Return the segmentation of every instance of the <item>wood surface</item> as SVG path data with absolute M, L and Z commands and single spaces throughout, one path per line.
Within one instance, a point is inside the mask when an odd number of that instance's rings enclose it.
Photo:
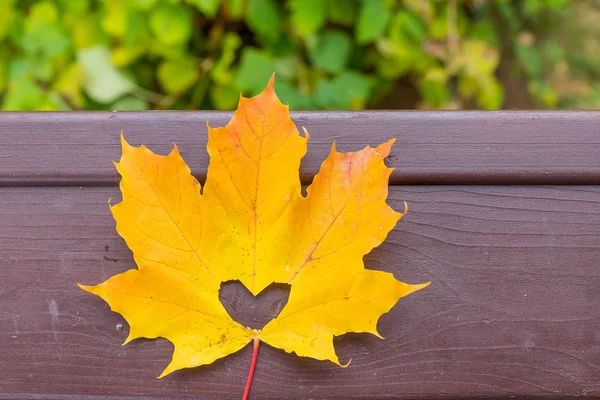
M 400 210 L 405 199 L 411 209 L 384 244 L 366 257 L 366 267 L 394 272 L 398 279 L 413 283 L 433 281 L 429 287 L 404 299 L 380 320 L 379 329 L 385 340 L 364 334 L 345 335 L 334 340 L 341 360 L 353 360 L 346 370 L 327 362 L 302 359 L 262 344 L 251 399 L 339 399 L 600 398 L 600 186 L 397 186 L 390 187 L 390 204 Z M 0 399 L 239 399 L 250 363 L 250 347 L 209 366 L 177 372 L 159 381 L 155 378 L 169 361 L 172 347 L 166 340 L 138 340 L 122 347 L 128 325 L 100 299 L 76 288 L 76 282 L 92 284 L 134 267 L 130 251 L 116 233 L 107 200 L 120 198 L 117 186 L 51 187 L 0 187 Z M 11 164 L 2 156 L 0 170 L 8 183 L 7 165 L 20 182 L 71 178 L 83 170 L 80 180 L 109 184 L 115 178 L 106 163 L 119 156 L 114 137 L 99 127 L 121 126 L 84 113 L 71 126 L 64 115 L 45 121 L 53 136 L 42 130 L 43 115 L 27 128 L 10 121 L 27 117 L 0 117 L 0 126 L 19 163 Z M 577 135 L 560 137 L 548 132 L 535 133 L 520 146 L 507 144 L 511 130 L 507 126 L 497 148 L 517 152 L 535 142 L 543 149 L 565 149 L 565 154 L 585 153 L 584 158 L 566 161 L 546 155 L 539 171 L 557 161 L 559 166 L 571 165 L 581 173 L 595 174 L 600 164 L 591 164 L 593 146 L 599 139 L 589 126 L 586 148 Z M 255 328 L 274 316 L 285 302 L 285 288 L 279 287 L 254 300 L 240 285 L 228 284 L 222 293 L 223 301 L 235 317 Z M 164 121 L 150 113 L 149 122 L 127 113 L 121 124 L 130 128 L 133 143 L 149 136 L 158 147 L 191 133 L 190 128 L 172 122 L 181 118 L 195 119 L 194 114 L 177 114 Z M 360 131 L 340 140 L 340 148 L 354 147 L 371 132 Z M 184 144 L 189 161 L 195 162 L 191 137 Z M 422 162 L 411 171 L 418 176 L 428 169 Z M 25 143 L 32 144 L 32 160 L 27 163 Z M 21 127 L 18 135 L 4 131 L 10 125 Z M 450 162 L 448 158 L 438 160 L 433 170 Z M 457 149 L 460 144 L 448 139 L 448 148 Z M 425 140 L 418 155 L 428 155 Z M 468 147 L 481 142 L 475 134 Z M 319 148 L 313 162 L 325 154 Z M 546 123 L 531 117 L 531 124 Z M 455 141 L 460 129 L 453 127 Z M 502 161 L 492 154 L 492 163 Z M 404 138 L 418 139 L 408 132 Z M 542 135 L 550 136 L 542 146 Z M 314 119 L 302 116 L 306 124 Z M 527 130 L 524 116 L 521 129 Z
M 387 162 L 396 169 L 391 178 L 394 184 L 600 184 L 600 112 L 435 112 L 294 112 L 292 116 L 297 125 L 306 127 L 311 134 L 308 153 L 302 163 L 301 173 L 304 181 L 308 183 L 330 150 L 332 141 L 336 140 L 341 151 L 356 151 L 366 144 L 375 145 L 394 137 L 398 139 Z M 206 150 L 207 121 L 213 126 L 225 126 L 232 113 L 214 112 L 156 112 L 0 113 L 0 185 L 115 185 L 118 178 L 112 162 L 120 157 L 119 133 L 122 129 L 131 143 L 137 145 L 144 143 L 157 152 L 168 153 L 175 142 L 198 179 L 204 179 L 208 162 Z

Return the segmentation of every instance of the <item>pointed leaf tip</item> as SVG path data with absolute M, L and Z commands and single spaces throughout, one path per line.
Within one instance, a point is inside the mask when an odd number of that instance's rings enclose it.
M 408 205 L 406 201 L 404 201 L 404 209 L 403 211 L 399 213 L 401 217 L 405 215 L 408 211 L 409 210 Z
M 396 140 L 397 139 L 393 138 L 388 141 L 377 146 L 375 150 L 378 153 L 383 157 L 381 158 L 385 158 L 390 154 L 391 148 L 393 144 Z
M 181 369 L 181 367 L 175 367 L 173 363 L 173 360 L 171 360 L 171 361 L 167 366 L 161 373 L 158 377 L 156 378 L 161 379 L 169 375 L 175 371 L 179 369 Z
M 122 346 L 124 346 L 126 345 L 135 339 L 139 337 L 132 335 L 132 329 L 130 325 L 130 331 L 127 337 L 123 343 L 122 342 Z
M 96 294 L 96 290 L 94 290 L 98 287 L 94 285 L 85 285 L 78 283 L 77 282 L 77 286 L 81 289 L 89 293 Z
M 305 139 L 308 141 L 310 139 L 310 135 L 308 131 L 305 127 L 302 127 L 304 135 L 305 135 Z
M 172 372 L 174 371 L 167 371 L 168 369 L 167 367 L 161 374 L 157 376 L 157 379 L 161 379 L 168 375 Z
M 125 138 L 124 133 L 124 131 L 121 131 L 120 134 L 120 138 L 121 146 L 124 147 L 127 145 L 128 145 L 128 143 Z
M 275 91 L 274 84 L 275 86 L 275 73 L 273 73 L 270 78 L 266 87 L 261 93 L 254 97 L 255 98 L 260 98 L 264 96 L 266 98 L 273 97 L 279 101 L 280 102 L 278 97 Z
M 399 297 L 403 297 L 420 290 L 430 285 L 431 282 L 425 282 L 427 283 L 419 284 L 407 284 L 403 283 L 404 287 L 402 290 L 403 294 Z
M 268 82 L 266 90 L 273 91 L 274 91 L 275 77 L 275 73 L 274 71 L 270 78 Z
M 124 135 L 123 131 L 121 131 L 120 139 L 122 152 L 121 161 L 122 161 L 124 156 L 126 153 L 130 153 L 130 151 L 134 149 L 134 146 L 130 145 L 128 141 L 126 139 Z

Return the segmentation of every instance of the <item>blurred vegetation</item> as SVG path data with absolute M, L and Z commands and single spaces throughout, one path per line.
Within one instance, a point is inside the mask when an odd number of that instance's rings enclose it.
M 0 97 L 3 110 L 142 109 L 234 109 L 240 92 L 250 96 L 259 92 L 275 70 L 279 97 L 294 109 L 357 109 L 396 106 L 388 100 L 403 95 L 402 87 L 411 86 L 415 94 L 411 105 L 421 108 L 472 108 L 495 109 L 503 107 L 592 108 L 600 107 L 600 86 L 597 79 L 600 69 L 600 8 L 597 1 L 572 0 L 158 0 L 0 0 Z

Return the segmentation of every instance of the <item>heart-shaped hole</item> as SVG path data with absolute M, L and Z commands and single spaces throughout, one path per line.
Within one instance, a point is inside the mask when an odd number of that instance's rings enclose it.
M 262 329 L 268 322 L 277 317 L 288 301 L 291 286 L 289 284 L 273 283 L 257 296 L 253 296 L 241 282 L 236 280 L 222 283 L 220 289 L 219 297 L 221 302 L 231 317 L 236 321 L 244 326 L 254 329 Z

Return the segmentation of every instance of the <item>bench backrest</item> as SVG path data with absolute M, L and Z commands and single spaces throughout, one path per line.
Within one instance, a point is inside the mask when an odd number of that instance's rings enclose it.
M 300 174 L 307 185 L 336 139 L 339 150 L 348 151 L 398 138 L 387 164 L 396 168 L 391 178 L 390 204 L 398 210 L 406 200 L 410 210 L 382 245 L 365 258 L 367 267 L 393 272 L 399 280 L 414 283 L 432 280 L 430 287 L 406 298 L 381 319 L 379 329 L 386 341 L 367 335 L 346 335 L 335 340 L 341 361 L 352 358 L 352 366 L 344 370 L 329 363 L 306 360 L 263 345 L 252 390 L 253 399 L 505 398 L 542 396 L 558 400 L 581 395 L 600 398 L 600 112 L 292 112 L 293 120 L 312 134 Z M 171 345 L 164 340 L 139 340 L 121 348 L 128 326 L 99 299 L 76 288 L 76 282 L 95 283 L 135 266 L 130 252 L 115 230 L 107 202 L 119 200 L 118 177 L 112 161 L 120 158 L 119 131 L 124 131 L 130 144 L 143 144 L 165 155 L 175 142 L 200 182 L 204 180 L 208 163 L 206 120 L 213 126 L 224 126 L 232 114 L 216 112 L 84 112 L 80 113 L 0 113 L 0 398 L 34 399 L 167 398 L 223 399 L 241 397 L 250 359 L 251 347 L 212 365 L 176 373 L 160 381 L 155 378 L 170 359 Z M 251 321 L 276 313 L 285 297 L 275 291 L 256 300 L 236 286 L 223 294 L 230 309 Z

